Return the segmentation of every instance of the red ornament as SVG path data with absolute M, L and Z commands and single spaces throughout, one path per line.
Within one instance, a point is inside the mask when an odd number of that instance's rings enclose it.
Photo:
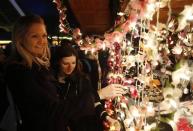
M 187 119 L 185 118 L 180 118 L 177 124 L 177 131 L 193 131 L 193 129 L 191 128 L 189 123 Z

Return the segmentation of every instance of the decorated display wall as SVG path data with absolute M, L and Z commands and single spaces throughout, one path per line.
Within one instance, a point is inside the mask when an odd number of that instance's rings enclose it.
M 59 28 L 64 34 L 69 33 L 85 53 L 95 54 L 100 50 L 108 50 L 109 52 L 108 65 L 110 70 L 106 78 L 109 84 L 123 84 L 128 93 L 121 97 L 117 97 L 106 101 L 105 106 L 106 110 L 111 116 L 119 121 L 121 125 L 121 131 L 145 131 L 160 130 L 167 131 L 171 130 L 176 131 L 193 131 L 193 102 L 192 104 L 193 71 L 193 5 L 186 5 L 181 13 L 176 17 L 171 17 L 171 11 L 170 0 L 130 0 L 124 12 L 119 12 L 118 20 L 116 21 L 112 31 L 104 33 L 103 37 L 99 38 L 88 36 L 82 40 L 80 29 L 70 29 L 66 24 L 65 7 L 61 0 L 55 0 L 60 16 L 60 23 Z M 169 7 L 168 18 L 166 23 L 159 22 L 159 10 L 164 7 Z M 105 122 L 106 129 L 112 131 L 116 129 L 116 126 L 110 126 Z M 155 24 L 152 24 L 153 16 L 157 18 Z

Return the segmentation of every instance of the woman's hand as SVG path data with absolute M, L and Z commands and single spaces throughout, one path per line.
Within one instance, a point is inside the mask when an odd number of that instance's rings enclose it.
M 120 131 L 121 127 L 119 121 L 114 119 L 109 116 L 107 116 L 106 119 L 110 126 L 110 127 L 109 131 Z
M 100 97 L 100 99 L 106 99 L 113 98 L 117 96 L 120 96 L 127 93 L 127 91 L 124 86 L 123 86 L 119 84 L 111 84 L 107 86 L 98 91 L 98 93 Z

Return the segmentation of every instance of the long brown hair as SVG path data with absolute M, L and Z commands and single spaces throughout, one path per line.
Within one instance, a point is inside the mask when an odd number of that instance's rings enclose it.
M 51 65 L 55 75 L 57 78 L 57 76 L 60 71 L 60 67 L 59 62 L 62 58 L 71 56 L 75 56 L 76 58 L 76 65 L 74 70 L 72 74 L 72 75 L 75 74 L 82 74 L 82 65 L 79 59 L 78 53 L 76 49 L 72 47 L 73 43 L 74 42 L 69 42 L 71 43 L 65 43 L 64 45 L 64 43 L 60 46 L 56 47 L 55 51 L 52 54 Z

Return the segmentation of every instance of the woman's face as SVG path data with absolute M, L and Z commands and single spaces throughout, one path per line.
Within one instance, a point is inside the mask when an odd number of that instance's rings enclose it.
M 44 51 L 47 47 L 48 46 L 47 35 L 46 29 L 44 24 L 38 23 L 36 23 L 31 26 L 26 34 L 26 36 L 24 40 L 24 48 L 28 50 L 32 55 L 41 57 L 43 55 Z
M 63 57 L 59 63 L 60 66 L 60 70 L 62 74 L 63 73 L 67 75 L 70 75 L 74 70 L 76 66 L 76 56 L 71 56 L 67 57 Z

